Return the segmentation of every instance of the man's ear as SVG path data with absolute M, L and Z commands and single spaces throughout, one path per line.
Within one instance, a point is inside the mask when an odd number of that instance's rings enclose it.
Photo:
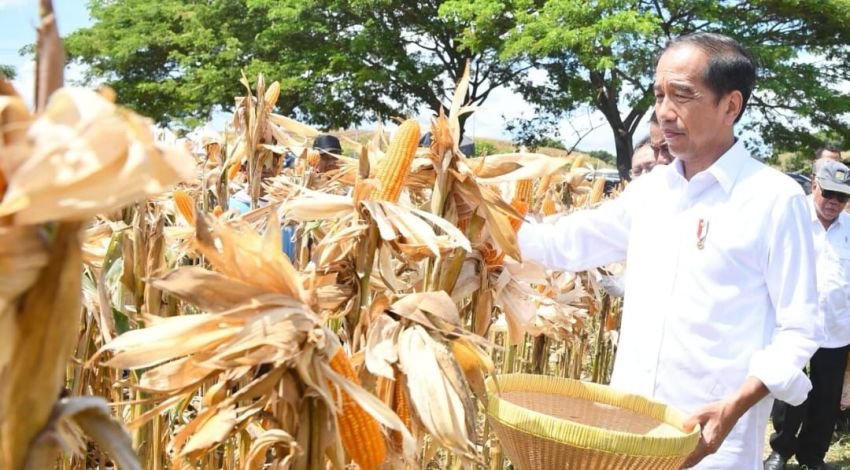
M 734 90 L 725 97 L 724 121 L 729 125 L 734 125 L 735 121 L 741 112 L 743 107 L 743 94 L 738 90 Z

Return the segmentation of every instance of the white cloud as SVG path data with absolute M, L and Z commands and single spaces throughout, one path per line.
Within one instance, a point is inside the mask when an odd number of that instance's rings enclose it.
M 32 0 L 0 0 L 0 11 L 7 9 L 18 8 L 29 4 Z

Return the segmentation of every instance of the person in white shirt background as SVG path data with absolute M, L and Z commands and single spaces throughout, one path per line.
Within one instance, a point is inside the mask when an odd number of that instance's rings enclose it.
M 802 369 L 817 348 L 823 332 L 815 285 L 815 259 L 807 200 L 798 183 L 752 158 L 733 132 L 754 87 L 756 74 L 753 56 L 734 40 L 718 34 L 698 33 L 670 41 L 657 60 L 655 86 L 657 119 L 675 162 L 658 167 L 628 185 L 623 194 L 595 209 L 571 214 L 551 224 L 525 223 L 517 235 L 522 258 L 538 261 L 551 269 L 578 272 L 626 258 L 624 315 L 611 386 L 659 400 L 690 414 L 686 427 L 701 426 L 701 440 L 684 466 L 705 469 L 755 470 L 762 467 L 764 436 L 773 397 L 795 405 L 803 402 L 812 385 Z
M 630 177 L 634 179 L 639 177 L 643 174 L 650 172 L 657 165 L 655 155 L 649 141 L 649 137 L 648 137 L 638 142 L 634 149 L 632 159 L 630 173 Z
M 850 168 L 824 155 L 813 164 L 813 190 L 810 198 L 811 220 L 809 225 L 813 231 L 817 263 L 817 283 L 820 309 L 824 317 L 825 339 L 810 361 L 809 372 L 812 388 L 805 402 L 798 407 L 776 400 L 771 415 L 775 431 L 770 438 L 771 453 L 764 463 L 764 470 L 782 470 L 790 456 L 795 456 L 802 467 L 811 470 L 827 469 L 824 459 L 830 444 L 839 410 L 845 369 L 850 348 L 850 215 L 842 213 L 850 196 Z

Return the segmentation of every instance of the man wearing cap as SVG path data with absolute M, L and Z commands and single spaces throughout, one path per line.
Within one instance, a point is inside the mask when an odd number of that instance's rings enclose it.
M 850 195 L 850 168 L 825 156 L 815 161 L 812 194 L 810 198 L 811 219 L 817 263 L 818 306 L 824 318 L 825 338 L 810 361 L 808 374 L 812 383 L 812 388 L 805 402 L 795 407 L 777 399 L 771 414 L 775 431 L 770 438 L 772 452 L 764 463 L 764 470 L 781 470 L 791 456 L 795 455 L 802 468 L 810 469 L 825 469 L 824 458 L 829 447 L 839 409 L 845 368 L 850 347 L 850 244 L 850 215 L 843 212 Z
M 319 151 L 320 155 L 319 161 L 316 167 L 317 173 L 324 173 L 338 168 L 338 159 L 333 155 L 339 155 L 342 153 L 341 144 L 338 138 L 334 136 L 326 134 L 321 134 L 316 137 L 314 141 L 313 148 Z
M 661 165 L 627 186 L 621 195 L 593 210 L 580 211 L 551 223 L 524 223 L 517 236 L 523 260 L 535 260 L 554 270 L 578 272 L 626 258 L 624 313 L 611 386 L 628 392 L 648 396 L 686 412 L 685 429 L 700 427 L 700 441 L 683 466 L 715 470 L 756 470 L 762 468 L 764 437 L 773 397 L 798 405 L 803 402 L 812 386 L 803 369 L 820 343 L 824 327 L 817 308 L 814 251 L 806 196 L 793 180 L 754 159 L 734 131 L 753 90 L 756 76 L 755 61 L 749 52 L 728 36 L 698 32 L 670 41 L 657 59 L 654 85 L 656 113 L 665 142 L 675 159 L 671 165 Z

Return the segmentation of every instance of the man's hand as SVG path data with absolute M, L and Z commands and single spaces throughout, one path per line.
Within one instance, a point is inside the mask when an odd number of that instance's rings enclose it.
M 725 400 L 712 403 L 703 407 L 698 410 L 684 422 L 684 432 L 691 432 L 697 424 L 701 426 L 701 433 L 697 448 L 686 458 L 683 468 L 689 468 L 694 466 L 707 456 L 716 452 L 722 443 L 731 431 L 740 416 L 734 416 L 728 402 Z
M 699 442 L 696 449 L 687 457 L 682 468 L 689 468 L 695 466 L 707 456 L 716 452 L 743 414 L 762 399 L 768 395 L 768 390 L 760 380 L 754 377 L 748 377 L 739 390 L 727 399 L 709 404 L 699 409 L 685 421 L 683 427 L 686 432 L 691 432 L 698 423 L 701 427 L 701 433 Z

